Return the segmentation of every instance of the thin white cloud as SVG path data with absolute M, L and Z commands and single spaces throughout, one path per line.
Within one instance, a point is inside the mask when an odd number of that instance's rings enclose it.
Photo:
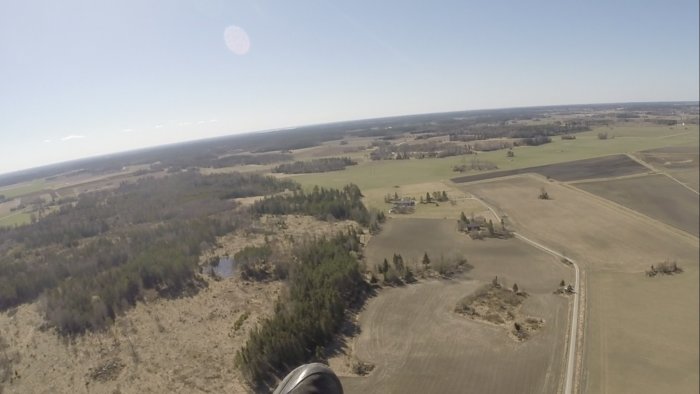
M 42 142 L 46 143 L 50 143 L 53 141 L 50 139 L 46 139 Z
M 217 122 L 217 119 L 210 119 L 209 121 L 210 123 L 214 123 Z
M 122 132 L 124 133 L 128 133 L 133 132 L 133 129 L 129 128 L 125 128 L 127 129 L 123 129 Z
M 203 124 L 207 122 L 204 120 L 200 120 L 196 123 L 199 124 Z
M 189 126 L 193 123 L 191 122 L 180 122 L 179 121 L 178 126 Z
M 67 141 L 77 139 L 81 139 L 86 137 L 82 135 L 77 135 L 73 134 L 61 138 L 61 141 Z
M 159 125 L 155 125 L 154 128 L 159 129 L 157 128 L 162 128 L 163 126 L 163 124 L 157 124 Z

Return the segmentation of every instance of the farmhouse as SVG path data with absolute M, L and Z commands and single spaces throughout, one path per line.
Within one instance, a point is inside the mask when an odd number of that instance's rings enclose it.
M 415 200 L 409 199 L 407 198 L 403 198 L 402 200 L 396 201 L 393 202 L 395 208 L 396 207 L 411 207 L 415 206 Z
M 470 222 L 465 224 L 466 228 L 465 227 L 466 231 L 479 230 L 481 230 L 481 224 L 477 223 Z
M 389 213 L 412 213 L 415 206 L 415 200 L 408 198 L 403 197 L 401 200 L 397 200 L 392 202 L 393 206 L 389 211 Z

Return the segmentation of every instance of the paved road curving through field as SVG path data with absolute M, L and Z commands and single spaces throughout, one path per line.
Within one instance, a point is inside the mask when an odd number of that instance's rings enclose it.
M 571 321 L 571 327 L 569 337 L 567 363 L 564 394 L 570 394 L 573 392 L 576 357 L 576 346 L 578 335 L 578 328 L 580 288 L 580 271 L 577 263 L 573 260 L 553 250 L 542 244 L 532 240 L 516 232 L 513 232 L 514 236 L 526 242 L 535 247 L 562 259 L 565 259 L 573 265 L 575 271 L 574 292 L 574 296 Z M 498 221 L 502 217 L 491 207 L 479 198 L 473 196 L 470 198 L 478 201 L 482 204 L 495 216 Z

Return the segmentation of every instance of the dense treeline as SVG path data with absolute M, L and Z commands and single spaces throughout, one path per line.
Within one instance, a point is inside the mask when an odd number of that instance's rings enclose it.
M 217 235 L 223 235 L 215 230 L 217 226 L 205 220 L 174 224 L 162 230 L 160 240 L 140 251 L 134 253 L 133 257 L 126 257 L 123 264 L 98 272 L 94 275 L 77 277 L 64 281 L 55 288 L 48 291 L 45 306 L 46 319 L 65 334 L 78 334 L 82 332 L 101 328 L 113 321 L 117 314 L 135 304 L 143 295 L 144 290 L 155 289 L 162 295 L 177 295 L 189 288 L 194 289 L 201 243 L 213 244 Z
M 271 383 L 276 376 L 281 376 L 291 369 L 311 359 L 323 346 L 327 345 L 338 330 L 350 305 L 361 297 L 366 286 L 360 274 L 357 261 L 353 254 L 359 252 L 359 237 L 353 230 L 346 234 L 340 234 L 331 239 L 320 239 L 301 247 L 296 254 L 299 264 L 294 267 L 290 277 L 288 294 L 279 299 L 272 317 L 263 321 L 261 325 L 251 333 L 245 345 L 236 355 L 236 364 L 252 384 Z
M 548 143 L 552 141 L 550 137 L 541 135 L 529 138 L 523 138 L 519 141 L 523 144 L 529 146 L 535 146 L 542 145 Z
M 573 133 L 590 130 L 589 126 L 584 123 L 571 122 L 567 124 L 513 125 L 494 126 L 490 125 L 477 125 L 467 129 L 448 133 L 450 142 L 445 143 L 436 141 L 417 143 L 392 144 L 387 141 L 377 141 L 371 145 L 377 148 L 370 153 L 370 159 L 375 160 L 386 160 L 391 159 L 402 160 L 407 159 L 440 158 L 474 153 L 474 151 L 489 151 L 509 148 L 519 145 L 526 145 L 535 146 L 551 142 L 550 135 L 556 135 L 568 133 Z M 456 142 L 469 142 L 476 141 L 470 144 L 461 144 Z M 510 138 L 513 140 L 504 140 L 499 138 Z
M 82 194 L 75 202 L 68 201 L 54 212 L 29 225 L 0 230 L 0 308 L 4 309 L 32 300 L 45 291 L 49 291 L 46 304 L 47 318 L 63 332 L 72 334 L 103 326 L 142 295 L 144 289 L 154 289 L 166 294 L 177 294 L 192 285 L 200 252 L 214 243 L 215 237 L 246 225 L 249 220 L 247 212 L 231 210 L 238 205 L 229 198 L 269 194 L 299 187 L 294 182 L 255 175 L 233 174 L 204 176 L 196 172 L 185 172 L 166 177 L 143 179 L 133 183 L 124 183 L 112 190 Z
M 293 174 L 326 172 L 343 170 L 348 166 L 356 165 L 358 163 L 348 157 L 343 157 L 339 158 L 328 158 L 314 159 L 310 161 L 296 161 L 292 163 L 287 163 L 281 164 L 274 168 L 272 172 L 279 173 Z
M 369 211 L 362 202 L 362 195 L 359 187 L 353 184 L 349 184 L 342 189 L 330 189 L 315 187 L 311 193 L 306 193 L 302 190 L 295 190 L 292 194 L 271 196 L 255 202 L 250 209 L 257 214 L 271 214 L 275 215 L 294 214 L 312 215 L 321 220 L 326 220 L 330 217 L 339 220 L 353 220 L 365 226 L 369 225 L 372 219 Z
M 549 123 L 528 125 L 513 125 L 509 124 L 499 125 L 475 125 L 470 127 L 465 130 L 450 133 L 449 137 L 451 141 L 465 141 L 482 140 L 492 138 L 502 138 L 531 139 L 570 133 L 576 133 L 591 130 L 589 121 L 571 121 L 565 124 L 560 122 Z
M 286 153 L 266 153 L 264 154 L 259 154 L 255 155 L 251 154 L 237 154 L 229 155 L 217 158 L 211 161 L 210 166 L 216 168 L 229 167 L 239 165 L 249 165 L 253 164 L 258 165 L 272 164 L 277 162 L 290 161 L 293 159 L 293 155 Z
M 54 243 L 61 243 L 68 247 L 77 240 L 103 234 L 111 229 L 130 225 L 179 219 L 189 219 L 206 216 L 229 208 L 232 204 L 225 199 L 269 194 L 288 189 L 295 189 L 299 186 L 291 181 L 257 175 L 233 173 L 204 176 L 195 171 L 191 171 L 161 178 L 142 178 L 133 183 L 123 183 L 115 190 L 87 193 L 80 196 L 75 204 L 64 204 L 55 212 L 47 215 L 37 224 L 10 229 L 0 230 L 0 253 L 4 241 L 10 240 L 31 247 L 45 246 Z

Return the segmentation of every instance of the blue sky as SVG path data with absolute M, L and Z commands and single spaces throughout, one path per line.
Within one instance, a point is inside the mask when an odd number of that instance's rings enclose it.
M 698 1 L 572 1 L 381 1 L 281 0 L 171 1 L 124 0 L 78 1 L 0 0 L 0 173 L 70 159 L 161 144 L 242 132 L 332 121 L 414 113 L 487 108 L 605 102 L 698 100 Z M 231 51 L 223 34 L 227 30 L 247 33 L 249 45 L 235 35 Z

